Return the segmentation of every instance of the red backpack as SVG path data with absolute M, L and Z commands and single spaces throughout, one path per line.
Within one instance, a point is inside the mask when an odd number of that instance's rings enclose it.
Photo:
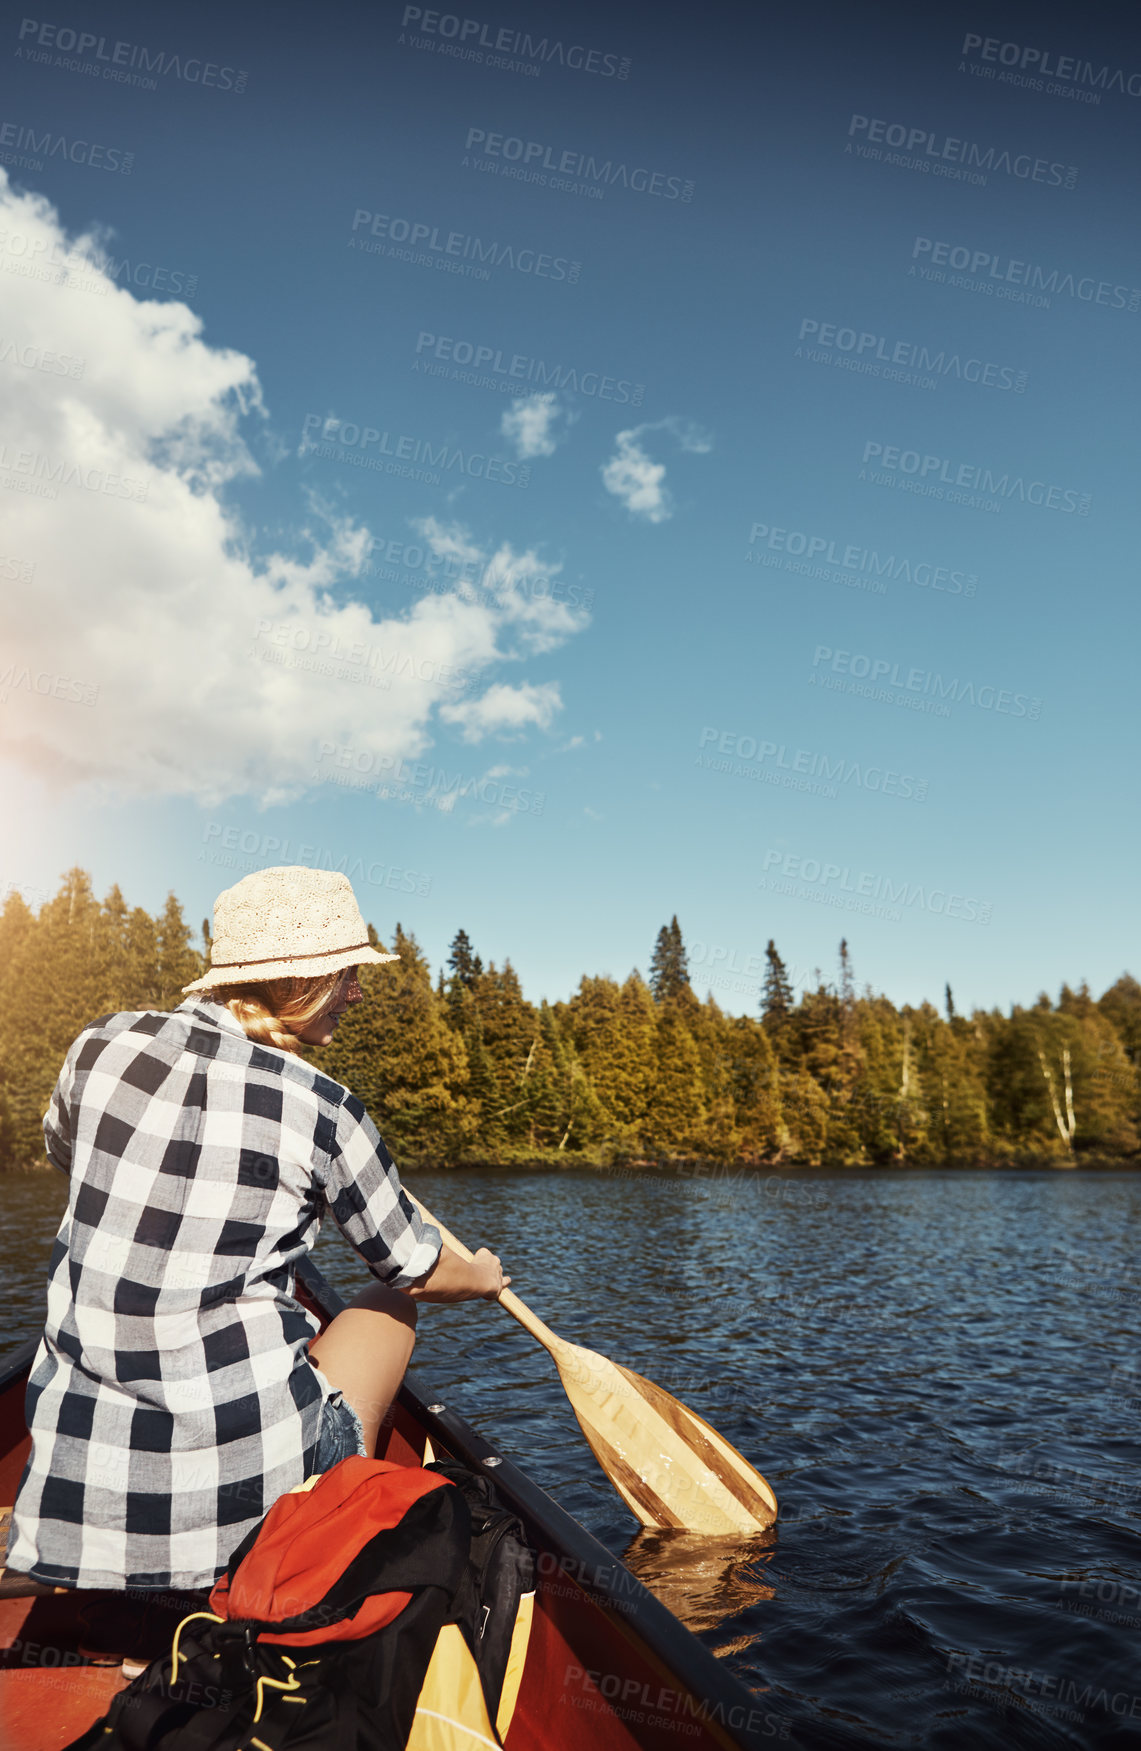
M 463 1493 L 441 1474 L 354 1456 L 278 1501 L 234 1553 L 229 1569 L 210 1594 L 209 1607 L 182 1620 L 170 1650 L 116 1697 L 105 1718 L 68 1749 L 71 1751 L 273 1751 L 353 1747 L 363 1751 L 398 1751 L 406 1742 L 429 1659 L 468 1567 L 472 1523 Z

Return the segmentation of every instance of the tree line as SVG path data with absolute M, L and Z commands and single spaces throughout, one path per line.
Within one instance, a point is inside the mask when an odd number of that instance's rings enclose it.
M 1096 1000 L 1084 984 L 1028 1005 L 959 1014 L 948 985 L 941 1011 L 929 1002 L 899 1007 L 867 986 L 857 992 L 846 941 L 840 944 L 836 977 L 794 995 L 784 964 L 770 940 L 756 1015 L 733 1016 L 691 990 L 683 935 L 675 916 L 658 934 L 646 978 L 586 975 L 569 1001 L 531 1003 L 510 962 L 485 964 L 462 928 L 436 978 L 414 937 L 399 926 L 385 945 L 370 924 L 370 941 L 399 960 L 360 969 L 366 1001 L 347 1011 L 330 1046 L 306 1054 L 365 1102 L 400 1165 L 740 1163 L 797 1166 L 845 1166 L 1130 1163 L 1141 1143 L 1141 984 L 1125 974 Z M 84 870 L 73 868 L 37 914 L 13 891 L 0 912 L 0 1168 L 42 1162 L 41 1118 L 69 1044 L 88 1021 L 109 1011 L 172 1008 L 208 963 L 209 931 L 204 922 L 200 946 L 172 892 L 159 916 L 128 905 L 117 886 L 99 901 Z

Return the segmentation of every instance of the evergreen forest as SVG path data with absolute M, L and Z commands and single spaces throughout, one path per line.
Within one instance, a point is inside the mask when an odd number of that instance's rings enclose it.
M 485 964 L 462 928 L 436 978 L 418 944 L 399 924 L 383 944 L 370 924 L 370 940 L 399 961 L 360 969 L 366 1001 L 347 1011 L 330 1046 L 306 1054 L 365 1102 L 400 1167 L 532 1163 L 640 1168 L 700 1163 L 790 1167 L 845 1166 L 1127 1165 L 1138 1160 L 1141 1125 L 1141 985 L 1127 973 L 1096 999 L 1083 984 L 1011 1009 L 957 1013 L 949 985 L 941 1005 L 902 1006 L 856 985 L 846 942 L 840 944 L 835 976 L 795 995 L 775 944 L 770 942 L 754 1015 L 733 1016 L 691 990 L 683 936 L 676 917 L 657 934 L 646 978 L 585 975 L 569 1002 L 529 1002 L 510 962 Z M 37 914 L 13 891 L 0 911 L 0 1168 L 43 1163 L 41 1118 L 68 1047 L 86 1022 L 113 1011 L 174 1008 L 208 962 L 209 927 L 196 937 L 172 893 L 158 917 L 128 905 L 117 886 L 99 901 L 86 872 L 73 868 Z

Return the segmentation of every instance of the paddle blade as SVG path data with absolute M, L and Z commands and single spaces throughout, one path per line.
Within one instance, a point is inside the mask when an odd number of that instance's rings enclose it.
M 643 1526 L 680 1528 L 711 1535 L 754 1532 L 768 1528 L 777 1517 L 776 1497 L 767 1482 L 730 1443 L 701 1418 L 655 1384 L 599 1354 L 560 1340 L 553 1353 L 566 1394 L 589 1445 L 612 1483 Z

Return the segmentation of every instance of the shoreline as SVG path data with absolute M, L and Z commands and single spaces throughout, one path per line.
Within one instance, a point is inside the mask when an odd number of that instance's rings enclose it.
M 692 1178 L 734 1181 L 776 1177 L 791 1180 L 817 1174 L 886 1176 L 943 1172 L 967 1173 L 1078 1172 L 1141 1172 L 1141 1157 L 1087 1156 L 1070 1160 L 1048 1155 L 1022 1155 L 1004 1160 L 958 1160 L 854 1163 L 839 1161 L 809 1163 L 687 1157 L 665 1157 L 655 1160 L 601 1162 L 597 1160 L 535 1155 L 517 1158 L 409 1159 L 395 1163 L 401 1176 L 435 1172 L 460 1174 L 498 1171 L 559 1173 L 580 1170 L 611 1179 Z M 28 1174 L 58 1174 L 60 1170 L 45 1162 L 0 1165 L 0 1178 Z

